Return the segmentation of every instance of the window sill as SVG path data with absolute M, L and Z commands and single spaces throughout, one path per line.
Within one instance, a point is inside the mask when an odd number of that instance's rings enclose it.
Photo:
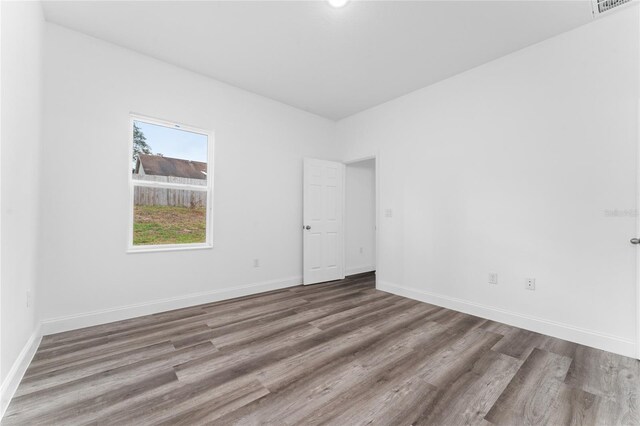
M 207 243 L 201 243 L 203 244 L 198 244 L 160 245 L 130 246 L 127 250 L 127 254 L 143 253 L 158 252 L 181 251 L 188 250 L 193 250 L 212 249 L 214 245 Z

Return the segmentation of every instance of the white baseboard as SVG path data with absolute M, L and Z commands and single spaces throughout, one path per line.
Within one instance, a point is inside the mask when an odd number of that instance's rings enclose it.
M 636 343 L 632 340 L 578 327 L 571 325 L 497 308 L 443 295 L 406 287 L 378 280 L 376 289 L 416 300 L 499 322 L 547 335 L 633 358 L 637 358 Z
M 39 324 L 28 340 L 9 371 L 5 379 L 0 386 L 0 420 L 4 416 L 5 412 L 23 377 L 36 352 L 42 338 L 41 329 Z
M 346 269 L 345 275 L 348 276 L 362 273 L 375 271 L 375 266 L 374 266 L 368 265 L 370 266 L 364 266 L 349 268 Z
M 299 276 L 284 279 L 274 280 L 247 285 L 215 290 L 163 299 L 147 302 L 112 308 L 48 319 L 42 321 L 42 335 L 47 335 L 126 319 L 218 301 L 294 286 L 301 284 L 303 279 Z

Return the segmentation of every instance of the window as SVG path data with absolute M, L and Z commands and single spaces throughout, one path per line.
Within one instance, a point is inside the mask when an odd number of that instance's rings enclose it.
M 153 251 L 212 247 L 212 226 L 211 219 L 213 176 L 212 169 L 213 140 L 210 133 L 178 124 L 137 116 L 131 116 L 131 143 L 130 158 L 132 162 L 129 173 L 131 206 L 130 211 L 129 251 Z

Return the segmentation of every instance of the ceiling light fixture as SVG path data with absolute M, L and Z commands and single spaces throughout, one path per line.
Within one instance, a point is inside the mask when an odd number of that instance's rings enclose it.
M 349 0 L 328 0 L 329 3 L 332 7 L 336 8 L 340 8 L 346 5 Z

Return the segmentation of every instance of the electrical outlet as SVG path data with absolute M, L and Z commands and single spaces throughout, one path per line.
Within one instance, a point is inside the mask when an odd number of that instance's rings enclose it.
M 32 291 L 28 290 L 26 292 L 26 305 L 28 309 L 31 305 L 31 292 Z
M 385 212 L 385 217 L 388 218 L 392 218 L 393 216 L 393 210 L 391 209 L 386 209 Z
M 364 252 L 364 248 L 362 247 L 360 247 L 359 252 L 361 254 L 365 253 Z
M 535 278 L 527 278 L 525 281 L 525 289 L 530 290 L 535 290 Z
M 253 263 L 253 267 L 256 268 L 260 267 L 260 260 L 258 259 L 254 259 Z
M 488 283 L 490 284 L 497 285 L 498 283 L 498 274 L 496 273 L 489 273 L 488 276 Z

